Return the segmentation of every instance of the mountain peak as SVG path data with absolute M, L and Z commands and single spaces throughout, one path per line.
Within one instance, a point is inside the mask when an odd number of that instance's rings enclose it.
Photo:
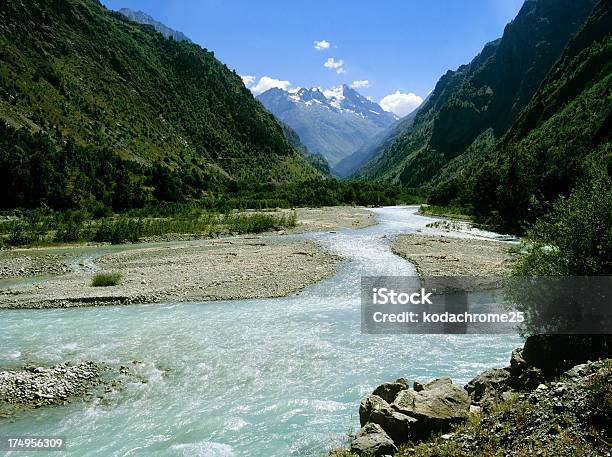
M 371 138 L 397 120 L 396 116 L 383 110 L 379 105 L 369 100 L 345 83 L 325 90 L 318 87 L 305 88 L 301 87 L 288 90 L 278 89 L 270 89 L 257 97 L 263 105 L 279 119 L 293 128 L 310 151 L 323 155 L 332 167 L 345 157 L 349 155 Z
M 382 109 L 380 105 L 362 95 L 356 90 L 345 83 L 325 90 L 315 86 L 310 88 L 300 87 L 288 90 L 277 88 L 272 88 L 261 94 L 257 97 L 262 101 L 271 99 L 273 97 L 284 96 L 287 102 L 297 103 L 309 105 L 316 104 L 326 109 L 334 111 L 343 112 L 365 118 L 381 118 L 381 120 L 376 120 L 377 125 L 380 122 L 387 124 L 399 119 L 397 116 Z

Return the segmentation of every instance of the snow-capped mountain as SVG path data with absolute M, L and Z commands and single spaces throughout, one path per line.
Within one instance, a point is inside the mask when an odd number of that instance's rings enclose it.
M 343 85 L 326 91 L 318 88 L 300 88 L 287 91 L 276 88 L 270 89 L 257 97 L 265 107 L 279 119 L 293 128 L 310 151 L 325 156 L 333 170 L 335 165 L 358 149 L 367 141 L 399 119 L 393 114 L 385 111 L 376 103 L 369 100 L 347 85 Z

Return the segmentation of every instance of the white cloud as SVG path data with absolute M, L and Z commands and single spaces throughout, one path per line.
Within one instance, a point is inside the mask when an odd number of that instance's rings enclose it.
M 356 80 L 352 82 L 351 87 L 355 89 L 360 88 L 366 88 L 370 86 L 370 84 L 369 80 Z
M 343 59 L 336 60 L 332 57 L 330 57 L 323 63 L 324 67 L 332 69 L 335 69 L 338 74 L 342 74 L 346 72 L 345 71 L 343 67 L 344 63 Z
M 244 84 L 247 88 L 256 80 L 256 78 L 255 76 L 247 75 L 240 75 L 241 78 Z
M 329 48 L 331 43 L 326 40 L 322 40 L 320 41 L 314 41 L 314 48 L 319 51 L 321 51 Z
M 253 93 L 257 95 L 266 91 L 272 88 L 278 88 L 286 90 L 290 87 L 291 83 L 286 80 L 281 80 L 269 77 L 270 76 L 262 76 L 256 84 L 249 88 Z
M 382 98 L 379 104 L 385 111 L 392 112 L 398 116 L 402 117 L 408 114 L 418 107 L 423 101 L 421 97 L 413 93 L 401 93 L 399 90 Z

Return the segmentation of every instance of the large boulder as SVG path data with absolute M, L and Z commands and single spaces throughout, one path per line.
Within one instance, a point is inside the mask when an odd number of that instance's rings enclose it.
M 383 399 L 377 395 L 371 394 L 362 399 L 360 404 L 359 411 L 360 425 L 363 427 L 366 423 L 370 422 L 370 417 L 373 411 L 380 409 L 388 408 L 389 404 Z
M 401 391 L 391 406 L 398 412 L 418 420 L 413 424 L 411 433 L 415 439 L 423 438 L 434 432 L 449 430 L 451 425 L 465 421 L 469 413 L 470 402 L 466 390 L 445 380 L 439 382 L 427 383 L 422 391 L 417 392 L 411 389 Z
M 361 456 L 376 457 L 395 454 L 397 452 L 397 448 L 392 440 L 378 424 L 368 423 L 359 430 L 351 444 L 351 452 Z
M 522 357 L 528 365 L 540 369 L 546 379 L 551 379 L 576 365 L 592 360 L 612 357 L 612 335 L 535 335 L 527 338 L 522 351 Z
M 370 422 L 381 426 L 381 427 L 391 438 L 396 444 L 404 443 L 413 437 L 417 419 L 406 415 L 396 411 L 390 406 L 372 411 L 370 417 Z
M 376 395 L 372 394 L 364 398 L 360 405 L 360 420 L 362 427 L 369 423 L 374 423 L 380 426 L 392 439 L 396 443 L 402 443 L 407 441 L 412 435 L 412 429 L 417 420 L 409 416 L 403 414 L 395 410 L 384 400 Z
M 397 380 L 392 382 L 386 382 L 377 387 L 372 393 L 380 397 L 389 403 L 392 403 L 395 399 L 398 393 L 401 391 L 409 388 L 408 382 L 404 379 L 401 378 Z
M 442 378 L 437 378 L 429 380 L 429 381 L 422 385 L 424 391 L 425 390 L 432 390 L 442 386 L 448 385 L 452 385 L 452 379 L 449 377 L 440 377 Z
M 465 387 L 465 389 L 470 397 L 471 403 L 480 405 L 486 409 L 502 399 L 502 394 L 507 391 L 511 390 L 510 386 L 511 376 L 509 370 L 496 368 L 494 369 L 489 369 L 472 379 Z
M 535 389 L 541 384 L 545 383 L 547 379 L 541 369 L 535 367 L 531 367 L 527 366 L 517 378 L 512 380 L 516 390 L 523 391 L 530 391 Z

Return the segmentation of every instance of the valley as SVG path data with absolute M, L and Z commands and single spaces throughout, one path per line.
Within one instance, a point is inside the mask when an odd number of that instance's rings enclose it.
M 289 5 L 271 1 L 256 6 L 246 1 L 0 0 L 0 420 L 2 453 L 11 437 L 61 437 L 69 456 L 340 457 L 511 455 L 609 455 L 612 427 L 610 280 L 612 272 L 612 3 L 608 0 L 524 0 L 453 3 L 444 1 Z M 376 287 L 394 281 L 440 287 L 425 295 L 439 298 L 447 316 L 455 310 L 491 315 L 509 307 L 521 315 L 520 327 L 456 327 L 369 328 L 369 281 Z M 573 300 L 535 279 L 548 278 L 563 291 L 569 277 L 584 283 L 592 300 Z
M 314 243 L 331 255 L 342 259 L 333 275 L 295 295 L 280 298 L 180 303 L 174 298 L 158 304 L 37 310 L 29 309 L 0 310 L 3 314 L 0 357 L 5 367 L 16 367 L 26 361 L 44 366 L 70 360 L 92 360 L 111 367 L 126 366 L 134 376 L 120 387 L 87 400 L 56 408 L 42 408 L 20 412 L 2 426 L 7 434 L 24 434 L 34 422 L 41 433 L 64 436 L 73 452 L 100 455 L 125 453 L 136 447 L 150 455 L 180 455 L 183 451 L 203 454 L 284 456 L 294 451 L 317 456 L 346 442 L 346 432 L 354 426 L 355 405 L 362 394 L 384 379 L 409 373 L 413 376 L 428 377 L 450 374 L 466 381 L 483 365 L 502 365 L 506 353 L 520 341 L 515 335 L 479 336 L 480 349 L 474 350 L 474 336 L 449 335 L 442 337 L 444 346 L 452 349 L 432 363 L 428 353 L 442 343 L 439 335 L 400 336 L 401 344 L 388 345 L 391 337 L 359 334 L 359 282 L 361 275 L 416 274 L 413 266 L 390 251 L 389 242 L 394 236 L 404 233 L 427 236 L 445 235 L 449 241 L 479 239 L 478 243 L 494 243 L 495 234 L 464 227 L 459 231 L 442 231 L 426 226 L 436 220 L 416 214 L 417 206 L 373 209 L 378 223 L 364 228 L 341 228 L 332 232 L 307 232 L 297 236 L 296 243 Z M 254 261 L 265 262 L 259 247 L 242 253 Z M 31 332 L 19 332 L 22 319 L 29 319 Z M 255 242 L 271 244 L 265 237 Z M 231 277 L 224 287 L 231 290 Z M 143 444 L 143 434 L 152 438 Z M 206 285 L 207 275 L 199 280 Z M 82 424 L 77 431 L 72 424 Z

